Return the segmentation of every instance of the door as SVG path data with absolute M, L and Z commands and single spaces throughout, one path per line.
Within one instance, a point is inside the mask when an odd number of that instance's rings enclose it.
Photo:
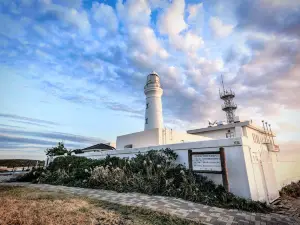
M 269 152 L 263 152 L 262 155 L 261 160 L 261 164 L 263 175 L 265 188 L 267 193 L 267 197 L 269 202 L 270 203 L 277 199 L 279 196 L 279 192 L 277 187 L 277 183 L 273 166 L 272 160 L 269 154 Z

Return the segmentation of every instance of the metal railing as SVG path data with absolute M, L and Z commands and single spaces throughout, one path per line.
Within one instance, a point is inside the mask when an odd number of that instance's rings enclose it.
M 237 108 L 237 105 L 234 103 L 227 103 L 229 104 L 224 104 L 221 106 L 223 110 L 227 108 L 230 109 L 228 108 L 235 109 Z

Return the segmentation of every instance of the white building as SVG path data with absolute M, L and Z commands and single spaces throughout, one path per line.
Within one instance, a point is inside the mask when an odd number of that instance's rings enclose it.
M 274 144 L 275 135 L 268 131 L 255 125 L 250 121 L 239 122 L 238 118 L 235 122 L 225 124 L 219 123 L 219 125 L 187 131 L 186 133 L 164 128 L 162 114 L 162 104 L 161 97 L 163 93 L 158 74 L 154 72 L 147 76 L 147 81 L 144 90 L 146 97 L 145 126 L 145 130 L 139 132 L 118 136 L 116 144 L 116 150 L 91 151 L 79 155 L 97 159 L 105 158 L 107 155 L 130 158 L 135 157 L 136 154 L 146 152 L 153 149 L 158 150 L 164 148 L 169 148 L 175 151 L 178 155 L 178 162 L 192 168 L 201 167 L 201 174 L 207 176 L 218 184 L 224 183 L 224 176 L 227 177 L 229 191 L 239 196 L 255 200 L 270 202 L 279 197 L 278 189 L 292 181 L 300 180 L 300 157 L 294 157 L 290 159 L 281 160 L 281 154 L 278 146 Z M 224 150 L 225 160 L 220 160 L 221 156 L 217 154 L 217 159 L 213 160 L 205 158 L 205 154 L 213 155 L 221 151 Z M 212 168 L 221 168 L 223 174 L 211 173 Z

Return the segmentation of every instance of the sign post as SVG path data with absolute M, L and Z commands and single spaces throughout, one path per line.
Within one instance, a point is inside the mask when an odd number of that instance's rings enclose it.
M 188 150 L 189 169 L 195 172 L 202 173 L 221 174 L 222 176 L 223 185 L 226 190 L 229 191 L 229 185 L 227 171 L 225 153 L 224 148 L 220 148 L 220 150 L 218 151 L 204 152 L 192 152 L 192 150 Z

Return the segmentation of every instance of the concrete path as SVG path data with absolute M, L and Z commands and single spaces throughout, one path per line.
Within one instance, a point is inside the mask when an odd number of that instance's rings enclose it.
M 1 183 L 1 185 L 22 186 L 49 191 L 62 191 L 68 193 L 106 201 L 123 205 L 141 207 L 174 215 L 183 218 L 203 223 L 209 225 L 213 224 L 222 225 L 230 225 L 234 224 L 243 225 L 275 225 L 300 224 L 300 219 L 272 213 L 270 214 L 253 213 L 235 210 L 231 210 L 214 207 L 169 197 L 157 196 L 152 196 L 136 193 L 119 193 L 111 191 L 96 189 L 80 188 L 74 187 L 58 186 L 43 184 L 19 183 Z

